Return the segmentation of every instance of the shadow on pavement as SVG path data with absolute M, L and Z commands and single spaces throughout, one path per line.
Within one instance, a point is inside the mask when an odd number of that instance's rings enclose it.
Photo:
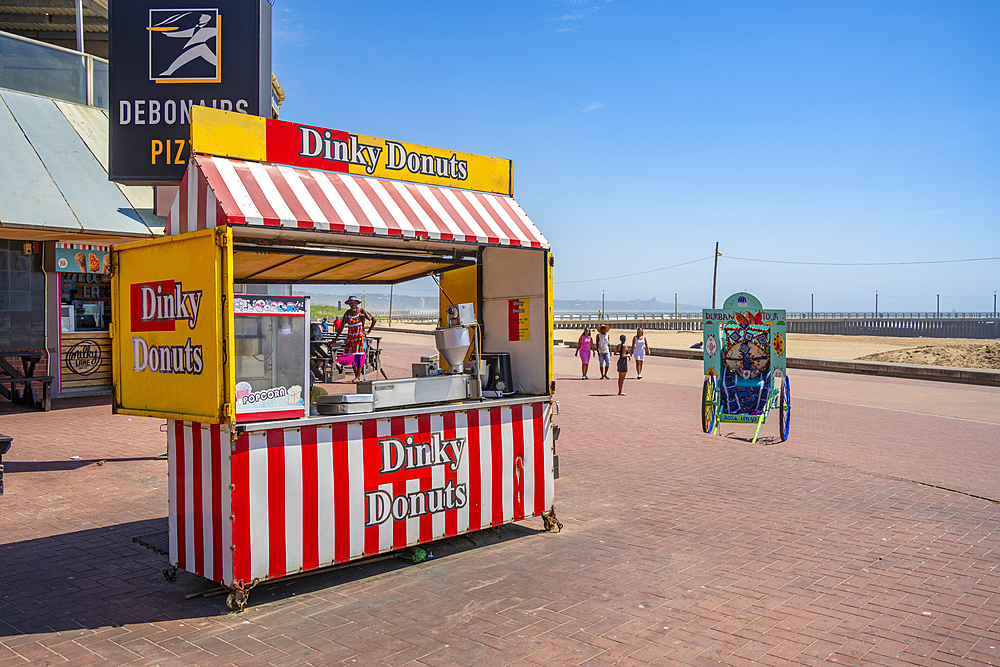
M 749 444 L 753 444 L 753 431 L 752 429 L 745 435 L 733 432 L 723 433 L 722 436 L 729 440 L 733 440 Z M 781 442 L 777 436 L 771 435 L 760 434 L 757 439 L 756 445 L 771 445 L 780 444 Z
M 111 406 L 111 396 L 110 393 L 107 394 L 66 398 L 52 399 L 51 404 L 51 411 L 107 405 Z M 0 402 L 0 414 L 26 414 L 45 413 L 37 409 L 5 401 Z
M 12 474 L 30 472 L 72 471 L 94 464 L 102 465 L 107 464 L 140 461 L 152 461 L 160 459 L 154 456 L 152 457 L 118 458 L 98 459 L 85 459 L 54 461 L 8 461 L 4 463 L 6 474 Z
M 198 576 L 178 570 L 175 582 L 168 582 L 162 571 L 169 568 L 167 557 L 133 542 L 133 538 L 167 530 L 166 517 L 88 529 L 0 545 L 0 638 L 21 634 L 69 631 L 82 628 L 96 629 L 131 624 L 226 615 L 225 595 L 184 599 L 186 595 L 210 591 L 219 585 Z M 432 567 L 452 555 L 542 533 L 540 528 L 510 524 L 421 546 L 434 556 L 418 564 L 395 558 L 370 562 L 359 561 L 343 567 L 293 579 L 261 584 L 250 594 L 248 608 L 411 567 Z

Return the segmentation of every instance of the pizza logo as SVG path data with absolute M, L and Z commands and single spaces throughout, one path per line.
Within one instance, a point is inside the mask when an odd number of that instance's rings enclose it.
M 149 80 L 158 83 L 221 83 L 221 38 L 220 31 L 221 17 L 218 9 L 196 9 L 190 10 L 168 9 L 150 9 L 147 30 L 149 34 Z

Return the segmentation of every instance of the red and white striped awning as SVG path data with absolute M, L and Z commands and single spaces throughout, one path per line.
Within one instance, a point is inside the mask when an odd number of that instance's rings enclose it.
M 165 234 L 177 234 L 226 224 L 289 228 L 395 237 L 423 238 L 463 243 L 548 248 L 549 244 L 513 198 L 493 194 L 371 178 L 353 175 L 201 155 L 193 156 L 170 213 Z

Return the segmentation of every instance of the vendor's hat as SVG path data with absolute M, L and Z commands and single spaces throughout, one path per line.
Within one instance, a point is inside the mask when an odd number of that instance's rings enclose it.
M 360 303 L 360 299 L 356 296 L 352 295 L 347 298 L 346 303 L 352 303 L 350 302 Z

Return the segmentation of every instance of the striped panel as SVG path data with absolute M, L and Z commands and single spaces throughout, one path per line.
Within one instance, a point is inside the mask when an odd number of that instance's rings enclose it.
M 214 227 L 226 220 L 218 201 L 215 192 L 209 185 L 205 175 L 192 160 L 188 166 L 176 196 L 169 210 L 164 235 L 171 235 L 184 233 Z
M 232 512 L 230 453 L 230 436 L 227 427 L 188 422 L 168 421 L 169 558 L 171 563 L 180 568 L 228 585 L 232 582 L 232 528 L 229 518 Z
M 541 514 L 553 501 L 552 450 L 549 403 L 537 402 L 521 405 L 430 413 L 422 415 L 253 432 L 241 435 L 234 444 L 230 461 L 229 430 L 188 422 L 169 423 L 170 560 L 181 568 L 222 583 L 278 577 L 427 542 Z M 416 445 L 441 441 L 434 447 L 407 449 L 408 437 Z M 394 438 L 403 447 L 385 443 Z
M 54 247 L 62 249 L 73 249 L 82 250 L 101 251 L 106 252 L 110 250 L 111 246 L 80 244 L 61 242 L 56 242 Z
M 278 165 L 199 155 L 191 160 L 169 215 L 165 234 L 177 234 L 228 223 L 452 241 L 467 243 L 545 248 L 550 245 L 513 199 L 499 195 Z

